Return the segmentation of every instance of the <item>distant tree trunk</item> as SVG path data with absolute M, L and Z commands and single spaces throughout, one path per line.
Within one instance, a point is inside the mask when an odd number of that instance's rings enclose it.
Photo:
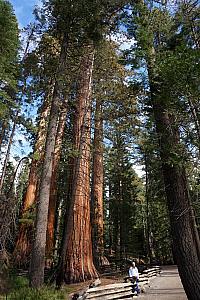
M 121 203 L 119 195 L 120 195 L 120 191 L 119 187 L 120 183 L 119 176 L 115 179 L 111 178 L 109 185 L 109 232 L 109 244 L 110 256 L 114 255 L 116 259 L 120 259 L 120 234 L 121 230 L 120 215 Z
M 44 149 L 46 133 L 47 128 L 46 124 L 46 120 L 49 114 L 50 107 L 49 100 L 48 96 L 43 105 L 40 117 L 40 121 L 39 123 L 37 137 L 34 148 L 34 152 L 32 160 L 29 174 L 28 185 L 23 200 L 22 207 L 20 215 L 21 222 L 19 227 L 19 231 L 16 242 L 15 247 L 13 254 L 14 264 L 18 266 L 25 267 L 29 264 L 30 260 L 31 247 L 33 238 L 33 226 L 34 220 L 30 219 L 28 215 L 35 212 L 36 196 L 39 178 L 40 177 L 39 170 L 39 166 L 41 165 L 43 158 Z
M 150 184 L 151 186 L 149 175 L 149 166 L 148 168 L 149 162 L 149 158 L 147 153 L 146 151 L 144 155 L 145 165 L 145 174 L 146 180 L 145 185 L 146 189 L 145 193 L 146 205 L 146 236 L 147 254 L 151 264 L 155 258 L 155 253 L 153 245 L 153 233 L 151 230 L 150 211 L 149 213 L 150 207 L 150 195 L 151 197 Z
M 146 150 L 144 154 L 145 170 L 145 191 L 146 209 L 146 239 L 147 255 L 151 262 L 151 252 L 149 240 L 150 231 L 149 220 L 149 179 L 148 166 L 148 162 Z
M 102 107 L 101 100 L 97 99 L 96 100 L 95 123 L 93 149 L 94 147 L 93 154 L 93 164 L 92 181 L 92 185 L 91 220 L 92 228 L 93 246 L 93 250 L 95 266 L 99 268 L 105 264 L 108 264 L 108 260 L 104 257 L 104 243 L 103 234 L 104 230 L 103 221 L 104 223 L 103 216 L 103 126 L 102 111 Z
M 59 62 L 56 74 L 54 89 L 52 99 L 51 109 L 50 114 L 45 147 L 44 160 L 42 170 L 39 193 L 38 200 L 36 220 L 36 226 L 35 237 L 33 245 L 31 261 L 30 272 L 30 287 L 37 287 L 41 286 L 44 282 L 45 253 L 46 241 L 46 236 L 48 216 L 49 201 L 52 170 L 54 154 L 55 142 L 57 129 L 57 125 L 60 111 L 60 94 L 62 91 L 62 76 L 65 69 L 68 43 L 68 37 L 66 33 L 63 39 L 60 56 Z
M 115 254 L 115 258 L 118 260 L 120 260 L 121 236 L 121 226 L 120 211 L 122 206 L 121 205 L 121 199 L 120 184 L 120 180 L 117 176 L 117 179 L 114 185 L 113 196 L 114 194 L 114 202 L 113 221 L 113 241 Z
M 56 208 L 57 202 L 57 191 L 58 169 L 59 165 L 61 150 L 62 142 L 66 121 L 67 107 L 65 107 L 62 111 L 59 120 L 56 137 L 54 155 L 52 171 L 51 184 L 50 192 L 49 207 L 48 215 L 47 232 L 46 254 L 47 259 L 50 264 L 52 261 L 54 245 L 55 244 L 54 237 L 55 231 L 54 233 L 55 223 Z
M 70 283 L 80 282 L 91 279 L 96 278 L 97 274 L 96 270 L 93 264 L 90 215 L 90 151 L 91 139 L 90 135 L 91 127 L 91 87 L 94 53 L 93 46 L 84 47 L 85 52 L 81 64 L 79 84 L 77 98 L 76 115 L 74 125 L 74 142 L 79 156 L 75 158 L 74 171 L 74 176 L 72 190 L 72 197 L 69 211 L 67 227 L 64 239 L 58 276 L 57 277 L 57 284 L 61 285 L 63 281 Z
M 1 154 L 1 150 L 2 146 L 5 136 L 5 134 L 8 124 L 7 120 L 4 120 L 2 123 L 0 137 L 0 156 Z
M 59 257 L 59 252 L 60 248 L 59 250 L 60 241 L 62 241 L 62 237 L 60 228 L 61 226 L 61 222 L 64 208 L 63 210 L 63 201 L 59 201 L 59 203 L 57 209 L 57 213 L 55 223 L 55 230 L 54 228 L 55 234 L 55 247 L 54 256 L 55 258 Z
M 128 239 L 128 237 L 127 232 L 125 226 L 126 228 L 126 217 L 124 209 L 124 205 L 123 204 L 125 199 L 124 190 L 124 186 L 122 176 L 120 176 L 119 185 L 119 205 L 120 209 L 119 210 L 120 228 L 120 253 L 119 258 L 121 259 L 125 258 L 125 251 L 126 243 Z M 122 163 L 122 171 L 123 169 L 123 161 Z
M 0 180 L 0 195 L 2 192 L 2 190 L 5 177 L 6 171 L 7 166 L 10 154 L 10 151 L 14 136 L 17 122 L 17 120 L 19 112 L 17 111 L 16 115 L 13 122 L 13 126 L 10 136 L 7 149 L 6 154 L 3 165 L 2 172 Z
M 108 190 L 109 196 L 108 194 L 109 203 L 108 207 L 109 215 L 109 225 L 108 229 L 109 233 L 109 255 L 112 256 L 113 252 L 113 243 L 114 245 L 113 238 L 114 240 L 113 233 L 113 229 L 114 225 L 112 213 L 112 205 L 111 201 L 112 193 L 112 189 L 110 180 L 109 178 L 108 186 Z
M 188 97 L 188 101 L 190 109 L 195 125 L 195 127 L 197 134 L 199 149 L 200 152 L 200 114 L 195 104 L 195 101 L 190 97 Z
M 196 233 L 195 222 L 191 206 L 185 169 L 183 159 L 180 158 L 179 153 L 181 146 L 178 128 L 177 127 L 174 116 L 168 111 L 167 102 L 161 92 L 161 83 L 154 71 L 155 51 L 153 48 L 148 59 L 148 67 L 151 95 L 155 120 L 157 133 L 159 137 L 160 145 L 160 153 L 162 164 L 163 175 L 165 187 L 169 210 L 174 251 L 180 275 L 186 293 L 189 300 L 198 300 L 200 297 L 200 270 L 199 247 L 199 239 Z M 178 157 L 173 157 L 175 153 Z

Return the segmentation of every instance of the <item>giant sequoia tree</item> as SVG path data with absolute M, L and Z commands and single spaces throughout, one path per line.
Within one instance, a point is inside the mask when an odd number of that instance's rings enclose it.
M 78 39 L 79 43 L 83 43 L 84 40 L 89 41 L 97 40 L 101 37 L 103 30 L 105 17 L 110 17 L 116 9 L 116 4 L 109 3 L 108 12 L 102 3 L 100 3 L 103 10 L 97 10 L 92 2 L 90 6 L 85 4 L 84 1 L 80 1 L 80 6 L 73 5 L 69 2 L 67 6 L 63 3 L 59 5 L 57 2 L 53 3 L 49 3 L 49 7 L 52 11 L 52 15 L 55 19 L 57 26 L 58 33 L 62 35 L 61 44 L 60 56 L 55 77 L 55 83 L 52 98 L 52 102 L 50 116 L 47 133 L 44 161 L 42 169 L 37 211 L 36 224 L 36 231 L 31 262 L 31 286 L 39 286 L 42 284 L 44 275 L 44 261 L 46 238 L 47 214 L 49 203 L 50 187 L 50 183 L 52 171 L 53 156 L 55 144 L 55 138 L 60 106 L 62 99 L 62 89 L 64 84 L 62 76 L 65 70 L 69 44 L 72 39 L 72 32 Z M 95 276 L 95 271 L 92 271 L 92 260 L 91 253 L 86 254 L 88 257 L 87 276 L 72 272 L 73 269 L 67 269 L 68 276 L 67 281 L 77 281 L 84 280 L 85 277 L 93 277 L 92 272 Z M 74 225 L 69 222 L 67 230 L 67 236 L 66 240 L 70 239 L 73 245 L 73 237 L 72 237 Z M 75 144 L 79 148 L 79 143 L 81 148 L 84 147 L 79 140 L 81 134 L 79 126 L 80 120 L 78 120 Z M 76 190 L 82 181 L 82 179 L 78 179 L 81 181 L 76 183 L 75 189 L 72 193 L 72 211 L 74 210 L 73 205 L 76 205 Z M 88 237 L 90 223 L 89 218 L 81 230 L 86 230 Z M 91 81 L 91 77 L 88 77 L 85 84 L 88 85 Z M 83 7 L 78 16 L 76 9 L 79 11 L 80 7 Z M 93 70 L 90 68 L 85 70 L 90 73 Z M 88 156 L 88 149 L 84 149 L 86 152 L 86 156 Z M 85 139 L 89 139 L 87 131 Z M 85 251 L 92 246 L 88 247 L 84 246 Z M 89 177 L 89 170 L 85 170 Z M 87 196 L 85 201 L 89 201 L 88 196 Z M 83 109 L 89 105 L 86 103 Z M 98 23 L 94 26 L 95 20 Z M 89 124 L 89 115 L 87 115 L 88 121 Z M 88 98 L 88 94 L 83 96 Z M 70 218 L 74 216 L 70 214 Z M 74 257 L 74 261 L 78 257 Z M 89 64 L 85 62 L 87 66 Z
M 71 201 L 68 218 L 67 226 L 64 239 L 61 262 L 60 275 L 59 281 L 62 277 L 67 282 L 77 282 L 97 277 L 97 273 L 93 264 L 91 236 L 90 211 L 90 147 L 91 110 L 91 90 L 94 53 L 94 49 L 93 45 L 86 45 L 84 49 L 83 58 L 81 62 L 80 72 L 77 93 L 76 108 L 76 112 L 74 124 L 74 145 L 75 149 L 78 153 L 78 157 L 74 160 L 73 169 L 73 182 L 71 196 Z

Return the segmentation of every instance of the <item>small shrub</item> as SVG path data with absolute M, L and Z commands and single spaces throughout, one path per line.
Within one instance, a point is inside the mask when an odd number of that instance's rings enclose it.
M 19 290 L 20 289 L 26 287 L 28 287 L 29 283 L 28 278 L 25 276 L 18 276 L 14 273 L 12 273 L 11 275 L 10 273 L 9 279 L 10 283 L 10 287 L 11 291 Z

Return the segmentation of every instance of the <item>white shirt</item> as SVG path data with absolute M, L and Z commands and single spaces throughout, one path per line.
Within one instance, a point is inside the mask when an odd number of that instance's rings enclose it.
M 129 270 L 129 277 L 136 277 L 138 280 L 139 278 L 138 268 L 136 267 L 130 267 Z

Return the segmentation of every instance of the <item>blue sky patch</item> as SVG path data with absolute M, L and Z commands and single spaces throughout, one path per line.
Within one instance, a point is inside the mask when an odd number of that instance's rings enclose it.
M 18 19 L 19 27 L 22 28 L 34 20 L 34 17 L 32 13 L 35 6 L 36 5 L 41 5 L 41 1 L 39 0 L 10 0 L 10 2 L 13 6 L 17 19 Z

